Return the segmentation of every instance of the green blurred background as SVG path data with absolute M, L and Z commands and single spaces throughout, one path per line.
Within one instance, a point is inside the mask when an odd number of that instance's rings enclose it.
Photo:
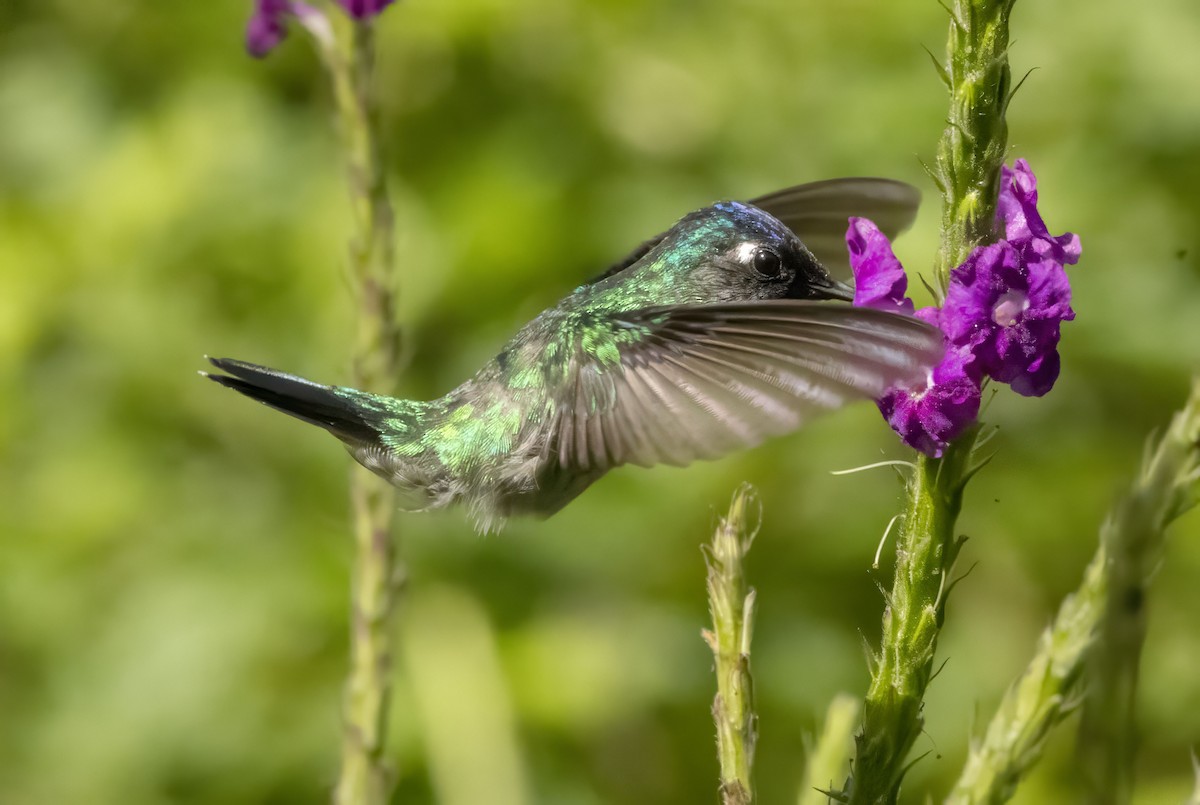
M 250 1 L 4 0 L 0 23 L 0 803 L 324 803 L 335 776 L 340 685 L 347 657 L 347 459 L 332 438 L 199 380 L 203 353 L 242 357 L 335 383 L 347 378 L 352 309 L 342 259 L 348 221 L 326 87 L 299 35 L 261 64 L 244 56 L 240 40 Z M 937 203 L 917 159 L 931 160 L 947 102 L 922 45 L 941 53 L 946 19 L 936 2 L 413 0 L 394 6 L 381 22 L 381 86 L 400 233 L 403 312 L 412 359 L 399 390 L 417 398 L 440 394 L 473 372 L 522 323 L 639 240 L 700 204 L 834 175 L 883 174 L 920 184 L 929 203 L 897 252 L 910 267 L 927 266 L 936 246 Z M 764 804 L 795 800 L 805 744 L 832 694 L 866 689 L 862 641 L 877 641 L 881 603 L 870 561 L 901 490 L 888 470 L 834 478 L 829 471 L 904 454 L 873 408 L 864 404 L 746 454 L 685 469 L 617 470 L 549 522 L 515 521 L 501 537 L 476 537 L 460 511 L 400 518 L 408 582 L 402 607 L 391 747 L 400 774 L 397 802 L 467 805 L 714 802 L 715 776 L 701 543 L 742 479 L 760 487 L 766 521 L 749 563 L 761 605 L 753 655 L 762 728 L 757 776 Z M 996 460 L 972 485 L 962 522 L 971 577 L 956 589 L 939 653 L 949 661 L 932 686 L 906 801 L 944 793 L 960 768 L 969 729 L 987 717 L 1064 593 L 1075 587 L 1106 506 L 1131 472 L 1146 437 L 1181 401 L 1200 358 L 1200 8 L 1193 0 L 1135 2 L 1018 2 L 1012 59 L 1016 75 L 1036 67 L 1011 107 L 1011 147 L 1037 169 L 1049 227 L 1081 234 L 1085 258 L 1073 272 L 1077 321 L 1065 327 L 1060 385 L 1041 401 L 999 393 L 986 415 L 1000 430 Z M 1200 516 L 1178 526 L 1153 592 L 1142 679 L 1140 803 L 1179 803 L 1193 785 L 1188 748 L 1200 742 Z M 1073 721 L 1060 731 L 1019 803 L 1071 801 Z

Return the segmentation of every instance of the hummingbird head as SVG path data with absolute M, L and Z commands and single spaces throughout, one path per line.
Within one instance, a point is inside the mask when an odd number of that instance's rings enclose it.
M 853 300 L 853 289 L 836 281 L 794 233 L 773 216 L 754 206 L 738 202 L 722 202 L 690 214 L 678 223 L 663 241 L 664 253 L 682 261 L 690 283 L 702 290 L 709 301 L 743 301 L 787 298 Z

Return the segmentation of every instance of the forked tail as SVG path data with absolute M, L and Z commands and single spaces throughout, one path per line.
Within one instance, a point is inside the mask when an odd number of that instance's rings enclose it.
M 323 428 L 348 444 L 361 444 L 377 441 L 379 437 L 378 414 L 361 403 L 372 396 L 350 389 L 318 384 L 300 377 L 257 365 L 232 359 L 207 357 L 211 364 L 228 374 L 200 373 L 213 381 L 294 417 Z

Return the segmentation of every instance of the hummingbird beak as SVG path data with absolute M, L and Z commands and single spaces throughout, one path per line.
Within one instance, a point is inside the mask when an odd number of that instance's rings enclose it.
M 813 288 L 814 294 L 818 299 L 829 299 L 853 302 L 854 298 L 854 289 L 850 286 L 830 278 L 827 284 Z

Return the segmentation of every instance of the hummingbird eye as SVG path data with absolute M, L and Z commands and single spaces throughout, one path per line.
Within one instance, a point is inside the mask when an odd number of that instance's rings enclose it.
M 766 279 L 776 279 L 782 274 L 782 262 L 780 256 L 772 250 L 764 248 L 758 248 L 752 256 L 752 266 L 759 275 Z

